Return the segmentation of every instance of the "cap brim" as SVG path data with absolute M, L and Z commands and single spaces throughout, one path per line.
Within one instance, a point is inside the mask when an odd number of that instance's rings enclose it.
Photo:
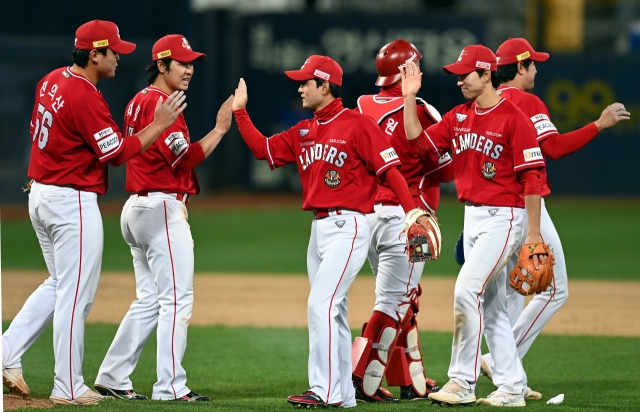
M 298 82 L 305 81 L 309 80 L 314 78 L 314 76 L 308 73 L 303 72 L 300 70 L 292 70 L 288 71 L 283 72 L 290 80 Z
M 194 61 L 199 62 L 206 60 L 206 55 L 203 53 L 197 52 L 193 52 L 185 51 L 185 52 L 178 55 L 172 56 L 168 56 L 175 60 L 183 63 L 194 62 Z
M 531 60 L 539 62 L 543 62 L 548 60 L 549 59 L 549 55 L 548 53 L 540 52 L 533 52 L 529 58 Z
M 136 44 L 129 42 L 125 41 L 121 41 L 115 45 L 111 45 L 107 47 L 109 48 L 115 52 L 121 54 L 129 54 L 133 52 L 136 48 Z
M 443 66 L 442 70 L 446 74 L 450 74 L 461 75 L 468 74 L 478 69 L 479 68 L 472 67 L 459 63 L 455 63 L 449 65 Z

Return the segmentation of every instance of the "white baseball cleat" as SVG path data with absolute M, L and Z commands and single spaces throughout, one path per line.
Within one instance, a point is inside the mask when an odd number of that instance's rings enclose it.
M 8 388 L 10 393 L 16 395 L 24 397 L 28 397 L 30 394 L 30 390 L 23 378 L 22 368 L 3 368 L 3 384 Z
M 430 393 L 427 398 L 433 403 L 436 403 L 442 405 L 472 405 L 477 401 L 473 390 L 464 388 L 454 381 L 450 380 L 438 392 Z
M 527 405 L 524 399 L 524 394 L 520 394 L 516 395 L 503 392 L 499 391 L 494 391 L 486 398 L 481 398 L 477 400 L 476 404 L 479 405 L 493 406 L 506 407 L 523 407 Z
M 542 399 L 542 395 L 540 392 L 534 391 L 531 388 L 527 386 L 525 391 L 524 398 L 527 400 L 538 400 Z
M 80 406 L 95 405 L 108 398 L 101 395 L 89 389 L 89 390 L 80 396 L 72 400 L 70 399 L 60 398 L 52 396 L 48 399 L 55 405 L 71 405 Z

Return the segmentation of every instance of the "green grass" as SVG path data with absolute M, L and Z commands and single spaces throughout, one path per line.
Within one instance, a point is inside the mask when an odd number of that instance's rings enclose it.
M 137 410 L 171 411 L 185 408 L 213 408 L 224 411 L 256 410 L 273 410 L 294 411 L 286 402 L 286 396 L 308 390 L 307 375 L 308 336 L 306 329 L 205 327 L 192 325 L 189 329 L 189 344 L 184 361 L 190 389 L 213 396 L 214 402 L 205 404 L 171 404 L 156 402 L 138 402 L 110 401 L 97 406 L 96 410 L 122 411 Z M 543 393 L 543 401 L 528 401 L 528 408 L 534 410 L 573 411 L 595 410 L 610 411 L 640 411 L 640 359 L 637 355 L 640 339 L 611 337 L 573 337 L 541 335 L 524 361 L 531 387 Z M 25 377 L 34 397 L 46 398 L 50 395 L 53 379 L 52 331 L 49 327 L 22 358 Z M 116 331 L 116 325 L 88 324 L 86 331 L 84 374 L 86 383 L 92 386 L 99 366 Z M 428 375 L 442 384 L 447 381 L 446 374 L 450 356 L 451 333 L 422 333 L 421 337 Z M 132 377 L 136 391 L 150 396 L 155 377 L 155 337 L 151 337 L 143 353 L 137 368 Z M 358 404 L 358 410 L 375 411 L 391 410 L 414 411 L 437 407 L 427 403 L 402 403 L 398 405 Z M 481 377 L 476 390 L 477 397 L 487 396 L 493 389 L 487 379 Z M 546 400 L 561 393 L 565 394 L 564 404 L 557 406 L 546 405 Z M 398 387 L 391 390 L 398 396 Z M 66 407 L 55 407 L 62 412 Z
M 306 253 L 312 214 L 293 208 L 228 211 L 191 210 L 189 219 L 195 243 L 195 267 L 198 272 L 274 273 L 302 274 L 306 272 Z M 636 267 L 638 252 L 636 245 L 636 233 L 640 225 L 640 201 L 576 199 L 556 199 L 551 197 L 546 204 L 562 240 L 570 277 L 578 279 L 640 279 Z M 35 234 L 28 220 L 4 220 L 2 224 L 2 269 L 46 270 Z M 443 236 L 443 256 L 438 260 L 427 264 L 425 275 L 457 275 L 459 267 L 453 260 L 453 246 L 463 226 L 463 206 L 453 198 L 443 198 L 438 214 Z M 129 250 L 120 233 L 119 215 L 104 216 L 105 244 L 102 267 L 106 271 L 132 271 L 132 265 Z M 371 273 L 368 263 L 364 264 L 363 273 Z

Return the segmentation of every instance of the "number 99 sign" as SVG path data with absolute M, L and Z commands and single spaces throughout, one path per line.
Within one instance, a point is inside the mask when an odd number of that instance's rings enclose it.
M 560 132 L 567 132 L 583 126 L 589 122 L 598 118 L 604 108 L 615 101 L 615 95 L 611 86 L 602 80 L 593 79 L 586 82 L 581 90 L 573 81 L 563 79 L 559 79 L 552 82 L 547 89 L 545 100 L 549 108 L 551 117 L 555 125 Z

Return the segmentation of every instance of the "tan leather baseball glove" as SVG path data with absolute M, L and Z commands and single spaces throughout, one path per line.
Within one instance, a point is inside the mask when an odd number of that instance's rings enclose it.
M 518 263 L 512 270 L 510 274 L 510 286 L 518 293 L 525 296 L 541 293 L 549 287 L 554 277 L 554 269 L 555 259 L 549 245 L 542 243 L 525 244 L 518 252 Z M 534 260 L 534 255 L 548 255 L 547 261 L 544 264 L 539 262 L 536 270 Z

